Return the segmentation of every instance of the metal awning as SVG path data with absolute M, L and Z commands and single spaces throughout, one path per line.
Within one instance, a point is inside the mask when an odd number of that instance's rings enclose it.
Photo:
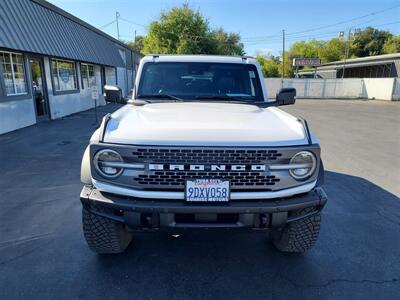
M 341 64 L 335 65 L 335 67 L 336 69 L 345 67 L 346 68 L 364 67 L 382 65 L 392 64 L 395 63 L 391 60 L 392 61 L 387 60 L 389 61 L 383 61 L 369 62 L 351 63 Z M 321 69 L 322 71 L 322 67 L 317 69 Z
M 119 50 L 125 51 L 128 58 L 131 54 L 130 50 L 121 43 L 92 27 L 90 25 L 84 26 L 85 22 L 75 20 L 72 16 L 60 9 L 51 9 L 52 5 L 48 4 L 44 1 L 18 0 L 0 0 L 0 48 L 10 49 L 81 61 L 117 67 L 125 67 L 124 63 Z

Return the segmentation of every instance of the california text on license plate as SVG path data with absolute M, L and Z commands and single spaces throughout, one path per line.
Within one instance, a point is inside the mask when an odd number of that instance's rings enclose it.
M 187 180 L 186 182 L 185 197 L 186 201 L 191 202 L 228 202 L 230 195 L 230 184 L 228 180 L 216 179 L 194 179 L 192 180 Z

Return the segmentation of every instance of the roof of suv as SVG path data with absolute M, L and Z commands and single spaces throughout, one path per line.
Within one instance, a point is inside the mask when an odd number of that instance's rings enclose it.
M 231 63 L 249 63 L 253 64 L 257 61 L 253 58 L 248 56 L 229 56 L 207 55 L 165 55 L 151 54 L 145 56 L 142 60 L 145 62 L 149 61 L 170 62 L 198 62 Z

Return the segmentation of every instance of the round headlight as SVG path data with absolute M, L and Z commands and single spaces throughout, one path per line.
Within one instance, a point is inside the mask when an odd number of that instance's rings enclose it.
M 97 152 L 94 157 L 94 165 L 99 174 L 107 178 L 115 178 L 119 176 L 123 172 L 123 168 L 119 167 L 117 164 L 123 162 L 123 160 L 119 153 L 113 150 L 108 149 L 104 149 Z
M 306 179 L 311 176 L 314 172 L 316 168 L 316 159 L 314 155 L 310 152 L 306 151 L 301 151 L 293 156 L 291 160 L 290 159 L 290 164 L 294 164 L 299 166 L 298 168 L 294 168 L 289 170 L 290 175 L 294 178 L 298 180 L 302 180 Z

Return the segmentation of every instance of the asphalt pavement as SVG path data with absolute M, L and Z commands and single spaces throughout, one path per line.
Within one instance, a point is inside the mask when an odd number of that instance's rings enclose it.
M 296 105 L 283 108 L 292 114 L 305 117 L 320 142 L 326 171 L 325 186 L 329 201 L 323 212 L 320 238 L 312 250 L 303 255 L 280 254 L 268 241 L 266 234 L 249 232 L 217 232 L 209 231 L 187 234 L 176 237 L 160 233 L 135 235 L 134 241 L 124 254 L 101 257 L 91 252 L 84 241 L 81 226 L 81 207 L 79 195 L 82 186 L 79 180 L 80 160 L 89 138 L 95 128 L 93 111 L 88 111 L 59 120 L 46 122 L 0 136 L 0 299 L 71 299 L 75 298 L 94 299 L 379 299 L 399 299 L 400 293 L 400 103 L 389 103 L 381 101 L 299 100 Z M 116 106 L 110 105 L 99 110 L 101 114 L 115 110 Z

